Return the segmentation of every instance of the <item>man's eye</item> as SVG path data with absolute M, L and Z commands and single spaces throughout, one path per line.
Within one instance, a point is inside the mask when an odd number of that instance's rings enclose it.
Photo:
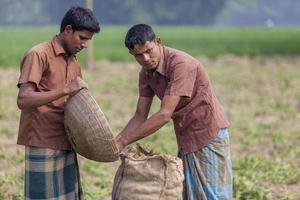
M 84 37 L 80 36 L 80 40 L 89 40 L 85 37 Z

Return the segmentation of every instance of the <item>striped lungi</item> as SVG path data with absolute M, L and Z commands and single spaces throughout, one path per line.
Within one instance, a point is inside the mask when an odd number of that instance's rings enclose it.
M 82 190 L 80 184 L 79 172 L 76 154 L 74 151 L 66 150 L 55 150 L 44 148 L 30 147 L 26 146 L 25 175 L 25 199 L 28 200 L 36 199 L 59 200 L 78 200 L 83 199 L 83 195 Z
M 185 154 L 181 152 L 179 155 L 183 161 L 185 179 L 184 183 L 183 196 L 183 200 L 232 200 L 232 168 L 230 150 L 229 137 L 229 133 L 227 128 L 222 128 L 219 132 L 217 136 L 214 141 L 209 144 L 199 151 Z

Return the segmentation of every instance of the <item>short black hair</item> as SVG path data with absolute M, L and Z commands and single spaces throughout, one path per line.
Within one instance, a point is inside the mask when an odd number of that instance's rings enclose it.
M 99 22 L 98 21 L 93 13 L 90 9 L 77 6 L 69 9 L 64 16 L 61 22 L 60 31 L 62 33 L 67 25 L 71 25 L 73 30 L 76 31 L 84 31 L 82 30 L 90 31 L 96 33 L 98 33 L 100 30 Z
M 134 49 L 134 45 L 138 44 L 139 45 L 143 45 L 148 41 L 154 41 L 156 37 L 156 36 L 151 26 L 146 24 L 137 24 L 133 26 L 128 30 L 128 31 L 125 38 L 125 46 L 129 49 Z

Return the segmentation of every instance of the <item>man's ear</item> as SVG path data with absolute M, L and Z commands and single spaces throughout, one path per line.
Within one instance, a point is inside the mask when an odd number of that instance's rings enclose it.
M 161 41 L 160 37 L 156 37 L 155 40 L 156 44 L 161 45 Z
M 71 25 L 67 25 L 66 27 L 65 25 L 64 33 L 68 34 L 74 31 L 73 30 L 73 29 Z

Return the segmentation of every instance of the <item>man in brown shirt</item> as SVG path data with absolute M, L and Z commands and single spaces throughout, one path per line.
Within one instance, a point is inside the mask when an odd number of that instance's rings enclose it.
M 72 150 L 64 129 L 64 104 L 69 96 L 73 95 L 83 88 L 88 86 L 81 78 L 81 73 L 80 66 L 75 56 L 80 50 L 87 47 L 88 40 L 92 39 L 94 33 L 98 33 L 100 30 L 99 24 L 91 10 L 80 7 L 73 7 L 67 12 L 62 20 L 59 34 L 50 41 L 39 44 L 27 51 L 21 63 L 21 71 L 18 83 L 19 91 L 17 101 L 18 106 L 21 110 L 21 116 L 17 143 L 21 145 L 25 145 L 26 154 L 25 169 L 25 199 L 82 199 L 82 192 L 80 184 L 78 165 L 75 152 Z
M 163 46 L 159 37 L 156 37 L 151 27 L 145 24 L 139 24 L 130 28 L 125 39 L 125 45 L 129 49 L 129 53 L 133 55 L 142 68 L 139 74 L 139 97 L 135 114 L 121 133 L 116 138 L 119 150 L 122 150 L 126 145 L 152 134 L 163 126 L 171 119 L 173 120 L 178 145 L 179 157 L 183 160 L 185 177 L 184 186 L 183 199 L 187 200 L 192 199 L 202 200 L 232 199 L 232 175 L 228 129 L 229 123 L 222 110 L 221 106 L 214 93 L 211 83 L 205 70 L 199 61 L 187 54 L 181 51 Z M 161 100 L 161 108 L 148 119 L 149 112 L 154 94 Z

